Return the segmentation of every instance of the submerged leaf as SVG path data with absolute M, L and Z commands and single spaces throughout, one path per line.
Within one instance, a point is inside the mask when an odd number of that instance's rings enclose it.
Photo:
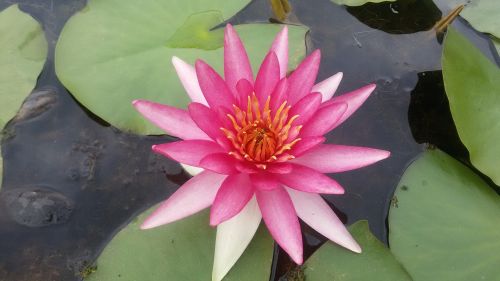
M 128 0 L 90 0 L 85 10 L 74 15 L 63 28 L 56 50 L 56 72 L 60 80 L 84 106 L 106 121 L 121 129 L 143 134 L 157 134 L 164 133 L 143 119 L 131 106 L 131 101 L 139 98 L 179 107 L 186 107 L 189 100 L 170 61 L 174 55 L 192 64 L 199 58 L 205 60 L 222 74 L 223 49 L 222 28 L 214 29 L 250 2 L 246 0 L 227 1 L 223 0 L 201 1 L 145 0 L 138 6 L 136 1 Z M 278 25 L 264 24 L 246 24 L 235 27 L 241 36 L 247 49 L 253 66 L 258 66 L 265 55 L 275 36 L 282 27 Z M 305 53 L 305 27 L 290 26 L 289 31 L 291 46 L 290 53 L 294 58 L 290 61 L 294 66 Z
M 291 11 L 292 9 L 289 0 L 270 0 L 272 10 L 274 15 L 278 20 L 282 21 L 286 20 L 286 19 L 288 15 Z
M 362 254 L 357 254 L 331 243 L 327 242 L 308 259 L 305 264 L 305 276 L 308 281 L 374 281 L 399 280 L 397 281 L 411 280 L 409 275 L 393 256 L 385 245 L 381 242 L 370 232 L 367 221 L 359 221 L 348 228 L 352 235 L 361 246 L 363 250 Z
M 397 0 L 330 0 L 333 2 L 339 5 L 354 6 L 359 6 L 363 5 L 367 3 L 376 3 L 389 2 L 393 2 Z
M 497 280 L 500 261 L 500 244 L 498 243 L 500 235 L 500 197 L 481 179 L 466 167 L 441 151 L 435 150 L 426 152 L 407 169 L 395 194 L 398 204 L 390 208 L 389 222 L 391 250 L 409 272 L 413 279 L 417 281 L 440 280 Z
M 168 225 L 148 230 L 140 230 L 139 226 L 154 208 L 152 208 L 141 215 L 116 235 L 107 246 L 97 261 L 97 270 L 85 280 L 105 281 L 160 281 L 164 280 L 175 281 L 209 281 L 211 276 L 215 243 L 215 229 L 209 226 L 209 212 L 205 210 L 201 213 Z M 228 281 L 268 281 L 270 273 L 273 253 L 273 241 L 263 226 L 262 226 L 255 235 L 252 241 L 241 257 L 223 280 Z
M 500 39 L 495 37 L 492 37 L 492 41 L 497 51 L 497 53 L 500 53 Z
M 452 115 L 461 140 L 469 151 L 472 164 L 500 185 L 500 147 L 498 143 L 500 136 L 500 128 L 497 124 L 500 119 L 500 83 L 500 69 L 486 58 L 474 45 L 454 29 L 449 29 L 445 41 L 442 62 L 444 83 L 449 102 Z
M 25 97 L 28 95 L 35 85 L 46 58 L 47 52 L 47 43 L 42 29 L 38 22 L 30 16 L 20 11 L 17 5 L 13 5 L 0 12 L 0 130 L 15 115 Z

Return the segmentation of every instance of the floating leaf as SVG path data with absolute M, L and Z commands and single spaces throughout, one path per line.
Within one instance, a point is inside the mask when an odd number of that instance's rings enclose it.
M 30 16 L 20 11 L 17 5 L 13 5 L 0 12 L 0 130 L 13 117 L 19 108 L 22 102 L 34 87 L 47 55 L 47 43 L 39 23 Z
M 354 6 L 359 6 L 363 5 L 367 3 L 376 3 L 389 2 L 393 2 L 397 0 L 330 0 L 333 2 L 339 5 Z
M 397 281 L 411 280 L 410 276 L 394 257 L 386 246 L 381 242 L 370 232 L 367 221 L 359 221 L 349 227 L 349 231 L 361 246 L 363 251 L 360 255 L 352 252 L 332 243 L 327 242 L 310 257 L 305 264 L 305 275 L 307 281 L 374 281 L 399 280 Z
M 177 56 L 191 63 L 200 58 L 212 65 L 221 73 L 223 61 L 222 57 L 223 32 L 222 28 L 213 29 L 248 4 L 248 0 L 177 1 L 169 0 L 147 0 L 138 5 L 136 0 L 91 0 L 86 8 L 72 17 L 65 26 L 56 47 L 56 72 L 60 80 L 84 106 L 111 124 L 121 129 L 144 134 L 159 134 L 163 132 L 152 125 L 138 114 L 131 105 L 131 101 L 140 98 L 184 108 L 188 102 L 188 98 L 180 82 L 170 61 L 172 56 Z M 254 67 L 258 66 L 271 45 L 274 37 L 283 26 L 278 25 L 264 24 L 249 24 L 235 26 L 249 52 L 249 56 Z M 289 31 L 292 57 L 291 64 L 296 65 L 298 61 L 305 53 L 305 27 L 290 26 Z
M 443 280 L 465 281 L 472 280 L 498 280 L 500 260 L 500 242 L 500 197 L 481 179 L 466 167 L 441 151 L 435 150 L 426 152 L 407 169 L 400 182 L 394 198 L 397 198 L 397 206 L 391 207 L 389 216 L 390 242 L 392 251 L 416 281 Z M 467 48 L 462 43 L 461 47 Z
M 2 188 L 2 184 L 3 182 L 2 178 L 3 174 L 3 159 L 1 155 L 1 152 L 0 154 L 0 189 Z
M 500 147 L 498 143 L 500 136 L 500 128 L 497 124 L 500 119 L 500 77 L 500 69 L 490 61 L 464 37 L 453 29 L 449 29 L 445 40 L 442 63 L 443 67 L 443 75 L 446 92 L 450 105 L 452 115 L 461 140 L 469 151 L 472 164 L 500 185 Z
M 216 29 L 212 31 L 209 29 L 223 23 L 223 18 L 221 13 L 217 11 L 208 11 L 189 16 L 184 24 L 179 27 L 175 32 L 167 41 L 167 46 L 171 48 L 194 48 L 208 50 L 213 50 L 223 46 L 223 38 L 224 34 L 223 29 Z
M 500 17 L 498 16 L 500 13 L 500 2 L 495 0 L 447 0 L 449 7 L 454 8 L 459 5 L 465 5 L 464 10 L 459 14 L 464 18 L 476 29 L 482 32 L 489 33 L 494 35 L 500 38 Z
M 148 230 L 140 230 L 139 226 L 146 217 L 151 213 L 152 209 L 142 214 L 114 237 L 97 260 L 97 270 L 86 279 L 90 281 L 161 281 L 165 280 L 174 281 L 196 281 L 211 280 L 215 238 L 215 229 L 209 226 L 209 213 L 205 211 L 201 213 L 168 225 Z M 273 252 L 273 241 L 264 227 L 260 227 L 252 241 L 242 256 L 224 279 L 224 281 L 269 281 Z

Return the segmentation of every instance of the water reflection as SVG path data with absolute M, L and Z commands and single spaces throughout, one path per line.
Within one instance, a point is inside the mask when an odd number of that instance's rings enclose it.
M 53 98 L 33 102 L 27 114 L 8 125 L 2 147 L 5 167 L 3 188 L 0 197 L 0 280 L 78 280 L 113 235 L 117 231 L 138 213 L 166 197 L 188 178 L 179 165 L 150 153 L 150 145 L 172 140 L 166 137 L 141 137 L 117 131 L 79 105 L 58 82 L 53 69 L 53 47 L 59 32 L 68 17 L 83 6 L 84 1 L 51 1 L 23 0 L 22 9 L 32 14 L 43 23 L 49 42 L 49 57 L 36 89 L 50 91 Z M 464 154 L 450 118 L 440 78 L 440 64 L 441 46 L 432 28 L 442 13 L 429 1 L 399 1 L 394 3 L 370 4 L 355 8 L 347 8 L 333 4 L 328 0 L 290 1 L 291 11 L 285 21 L 309 26 L 308 49 L 320 48 L 323 56 L 319 80 L 338 71 L 344 72 L 344 79 L 338 93 L 349 91 L 369 83 L 377 83 L 378 88 L 361 109 L 340 127 L 328 135 L 328 142 L 333 143 L 375 147 L 392 151 L 391 158 L 372 166 L 355 171 L 332 175 L 347 189 L 345 196 L 325 196 L 344 222 L 351 223 L 360 219 L 368 219 L 372 230 L 379 239 L 386 241 L 386 216 L 394 188 L 407 165 L 422 151 L 423 143 L 433 143 L 458 156 Z M 40 198 L 57 198 L 56 206 L 71 206 L 66 222 L 48 226 L 19 224 L 10 210 L 13 194 L 24 194 L 34 202 Z M 251 3 L 247 8 L 230 20 L 234 23 L 265 22 L 276 17 L 268 0 L 258 0 Z M 491 43 L 473 31 L 459 19 L 454 24 L 471 39 L 493 60 L 498 58 L 491 50 Z M 272 280 L 277 280 L 293 267 L 287 255 L 276 249 Z M 306 257 L 310 255 L 325 239 L 303 224 Z M 10 0 L 0 0 L 0 8 L 5 7 Z M 38 218 L 42 220 L 47 213 L 42 212 Z M 50 105 L 35 113 L 42 105 Z

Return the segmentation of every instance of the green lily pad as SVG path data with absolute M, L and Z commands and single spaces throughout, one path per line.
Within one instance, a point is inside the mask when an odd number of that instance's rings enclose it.
M 465 5 L 464 10 L 459 14 L 465 19 L 476 29 L 482 32 L 489 33 L 494 35 L 500 38 L 500 2 L 496 0 L 446 0 L 450 8 L 454 8 L 459 5 Z
M 391 207 L 389 215 L 390 243 L 392 251 L 416 281 L 441 280 L 467 281 L 472 280 L 498 280 L 500 260 L 500 242 L 500 197 L 485 182 L 469 169 L 441 151 L 435 150 L 426 152 L 406 170 L 395 193 L 398 204 Z
M 200 58 L 206 61 L 222 74 L 223 59 L 223 28 L 213 29 L 245 6 L 250 0 L 215 0 L 209 1 L 201 0 L 185 1 L 163 0 L 145 0 L 139 6 L 135 0 L 90 0 L 86 8 L 72 17 L 64 27 L 57 45 L 55 57 L 56 73 L 62 82 L 80 102 L 94 113 L 113 125 L 124 130 L 144 134 L 160 134 L 164 133 L 141 117 L 131 106 L 131 101 L 135 99 L 146 99 L 178 107 L 186 107 L 189 100 L 180 82 L 170 61 L 172 56 L 176 56 L 191 63 Z M 272 24 L 247 24 L 235 26 L 247 48 L 255 73 L 268 50 L 275 36 L 283 26 Z M 293 68 L 305 54 L 305 33 L 308 28 L 297 26 L 289 26 L 291 64 Z
M 397 0 L 330 0 L 333 2 L 339 5 L 354 6 L 359 6 L 363 5 L 367 3 L 376 3 L 389 2 L 393 2 Z
M 209 30 L 213 27 L 223 23 L 223 17 L 221 13 L 217 11 L 207 11 L 189 16 L 184 24 L 178 28 L 178 29 L 167 41 L 167 46 L 171 48 L 194 48 L 208 50 L 214 50 L 223 46 L 223 42 L 224 34 L 223 29 L 218 28 L 213 31 Z
M 1 190 L 3 183 L 2 185 L 3 181 L 2 179 L 3 173 L 3 159 L 0 153 L 0 190 Z
M 500 69 L 486 58 L 473 44 L 455 30 L 450 28 L 445 40 L 442 62 L 444 83 L 449 102 L 452 115 L 459 134 L 460 138 L 469 151 L 472 164 L 498 184 L 500 184 L 500 147 L 497 142 L 500 137 L 500 128 L 497 124 L 500 119 L 500 77 Z
M 357 254 L 335 244 L 328 242 L 319 248 L 306 262 L 304 272 L 307 281 L 379 281 L 396 280 L 401 281 L 408 280 L 412 280 L 406 271 L 393 256 L 387 247 L 374 236 L 370 231 L 367 221 L 358 221 L 349 227 L 349 231 L 360 245 L 363 251 L 361 254 Z
M 215 229 L 209 226 L 209 212 L 205 211 L 174 223 L 148 230 L 140 230 L 139 227 L 143 220 L 152 212 L 153 208 L 141 215 L 115 236 L 105 249 L 97 261 L 97 269 L 85 279 L 89 281 L 161 281 L 165 280 L 174 281 L 196 281 L 211 280 L 214 249 L 215 249 Z M 262 225 L 242 256 L 224 279 L 224 281 L 269 281 L 273 252 L 273 240 Z
M 42 29 L 38 22 L 30 16 L 19 10 L 18 5 L 13 5 L 0 12 L 0 130 L 14 116 L 25 98 L 31 91 L 34 87 L 37 79 L 44 64 L 47 53 L 47 43 Z

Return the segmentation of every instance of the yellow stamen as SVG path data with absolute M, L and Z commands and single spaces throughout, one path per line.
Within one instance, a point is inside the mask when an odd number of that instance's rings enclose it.
M 301 125 L 292 127 L 293 123 L 298 119 L 300 115 L 288 116 L 291 107 L 285 100 L 273 114 L 270 107 L 271 97 L 268 96 L 262 109 L 256 95 L 253 93 L 247 97 L 246 110 L 242 110 L 239 106 L 233 105 L 233 113 L 226 114 L 231 124 L 231 128 L 220 128 L 235 149 L 227 153 L 239 160 L 245 160 L 254 163 L 257 168 L 262 169 L 266 169 L 268 163 L 277 161 L 280 162 L 295 158 L 294 156 L 288 153 L 301 138 L 296 138 L 302 126 Z

